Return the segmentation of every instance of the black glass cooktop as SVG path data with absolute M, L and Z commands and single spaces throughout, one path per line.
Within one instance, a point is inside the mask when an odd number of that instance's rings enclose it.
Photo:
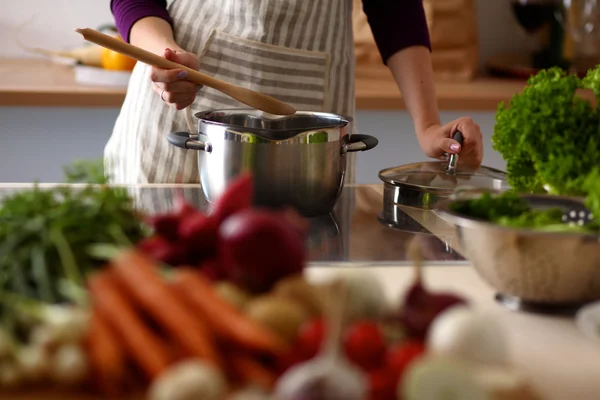
M 345 187 L 333 213 L 323 216 L 310 218 L 311 226 L 308 245 L 310 253 L 310 260 L 316 262 L 391 263 L 401 261 L 407 261 L 406 246 L 415 235 L 421 235 L 429 241 L 431 253 L 434 257 L 434 261 L 460 261 L 465 260 L 446 243 L 435 236 L 402 210 L 396 209 L 391 220 L 386 220 L 383 213 L 383 196 L 371 186 L 351 185 Z M 141 207 L 152 213 L 169 210 L 176 191 L 180 190 L 186 199 L 202 209 L 206 209 L 210 206 L 205 199 L 200 188 L 187 186 L 182 188 L 169 187 L 135 188 L 135 196 Z
M 308 240 L 310 262 L 342 264 L 348 263 L 361 264 L 397 265 L 407 261 L 406 247 L 415 235 L 420 235 L 430 243 L 430 261 L 439 262 L 464 261 L 464 259 L 445 242 L 437 237 L 400 209 L 394 209 L 392 219 L 389 212 L 383 214 L 383 196 L 371 186 L 361 185 L 349 185 L 344 188 L 333 214 L 310 218 L 311 228 Z M 146 185 L 139 187 L 128 187 L 138 208 L 150 213 L 167 212 L 173 205 L 173 200 L 179 191 L 187 200 L 201 209 L 206 210 L 209 206 L 199 186 L 187 185 Z M 25 188 L 21 185 L 0 185 L 0 196 Z

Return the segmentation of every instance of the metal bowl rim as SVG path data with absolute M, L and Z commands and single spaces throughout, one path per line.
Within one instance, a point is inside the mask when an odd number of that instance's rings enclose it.
M 494 230 L 500 232 L 507 232 L 516 233 L 520 235 L 529 237 L 536 236 L 572 238 L 585 238 L 597 240 L 600 245 L 600 234 L 575 232 L 551 232 L 541 231 L 533 229 L 508 227 L 466 216 L 450 210 L 450 205 L 455 202 L 466 199 L 443 199 L 436 203 L 434 210 L 443 218 L 463 228 L 485 228 L 489 230 Z M 520 195 L 520 197 L 533 199 L 536 198 L 544 198 L 551 197 L 560 200 L 576 201 L 582 203 L 582 198 L 566 196 L 558 196 L 538 194 L 539 195 L 530 194 L 525 195 Z

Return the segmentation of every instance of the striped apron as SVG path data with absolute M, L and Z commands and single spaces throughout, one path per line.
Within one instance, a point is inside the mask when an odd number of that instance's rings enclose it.
M 352 17 L 352 0 L 174 0 L 168 8 L 174 23 L 175 40 L 181 47 L 199 56 L 201 62 L 200 71 L 211 76 L 270 95 L 292 104 L 299 110 L 331 112 L 353 117 L 355 109 L 354 76 L 354 51 Z M 184 112 L 179 112 L 168 106 L 153 92 L 147 65 L 138 62 L 131 76 L 126 97 L 112 134 L 105 148 L 105 167 L 112 183 L 128 184 L 151 183 L 199 183 L 197 152 L 177 148 L 168 144 L 167 133 L 188 130 Z M 191 109 L 195 111 L 246 106 L 211 88 L 206 87 L 200 90 Z M 348 159 L 347 184 L 354 181 L 354 153 Z
M 267 94 L 292 104 L 299 110 L 332 112 L 354 118 L 355 110 L 354 70 L 355 62 L 352 18 L 353 0 L 174 0 L 169 6 L 169 13 L 173 20 L 175 41 L 184 49 L 197 55 L 201 63 L 199 70 L 208 75 Z M 191 129 L 183 111 L 176 111 L 161 100 L 153 91 L 149 77 L 150 67 L 138 62 L 131 76 L 126 97 L 112 134 L 105 148 L 105 168 L 111 182 L 122 184 L 172 183 L 199 183 L 197 152 L 177 148 L 168 144 L 167 133 L 175 131 L 185 131 Z M 194 111 L 246 106 L 211 88 L 203 87 L 190 107 Z M 147 191 L 132 189 L 140 207 L 152 212 L 170 208 L 175 189 L 155 191 L 152 195 Z M 344 195 L 338 204 L 341 219 L 349 223 L 353 195 Z M 345 184 L 353 183 L 355 178 L 355 153 L 349 153 Z M 200 190 L 194 191 L 187 187 L 186 191 L 197 205 L 207 204 Z

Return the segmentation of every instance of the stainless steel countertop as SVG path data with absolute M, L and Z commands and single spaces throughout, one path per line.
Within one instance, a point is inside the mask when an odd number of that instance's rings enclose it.
M 398 207 L 396 223 L 382 221 L 378 217 L 383 208 L 383 185 L 347 185 L 344 189 L 333 214 L 311 218 L 311 229 L 308 241 L 309 261 L 314 265 L 348 265 L 357 266 L 364 265 L 397 266 L 407 264 L 406 245 L 417 235 L 427 238 L 430 244 L 430 260 L 432 265 L 467 264 L 464 259 L 456 249 L 458 241 L 454 234 L 454 230 L 433 212 Z M 190 202 L 203 210 L 208 210 L 210 205 L 204 198 L 201 188 L 197 185 L 177 185 L 153 184 L 145 185 L 125 186 L 131 193 L 138 208 L 152 214 L 167 211 L 172 207 L 175 196 L 179 192 Z M 9 184 L 0 184 L 0 198 L 12 192 L 32 187 L 32 184 Z M 58 184 L 40 184 L 41 187 L 55 186 Z

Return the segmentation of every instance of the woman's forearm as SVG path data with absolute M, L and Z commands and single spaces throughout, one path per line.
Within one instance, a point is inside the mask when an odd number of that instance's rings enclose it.
M 166 48 L 174 50 L 182 50 L 177 44 L 174 39 L 172 27 L 166 20 L 156 17 L 146 17 L 139 20 L 132 25 L 130 33 L 130 43 L 156 54 L 163 55 Z
M 115 19 L 116 26 L 121 36 L 125 41 L 157 54 L 163 55 L 166 48 L 180 50 L 173 39 L 172 20 L 168 12 L 166 0 L 111 0 L 110 7 Z
M 396 53 L 389 58 L 387 64 L 391 71 L 399 87 L 408 110 L 412 117 L 417 135 L 423 132 L 431 126 L 440 124 L 440 120 L 436 96 L 430 51 L 427 47 L 421 46 L 412 46 L 401 50 Z

